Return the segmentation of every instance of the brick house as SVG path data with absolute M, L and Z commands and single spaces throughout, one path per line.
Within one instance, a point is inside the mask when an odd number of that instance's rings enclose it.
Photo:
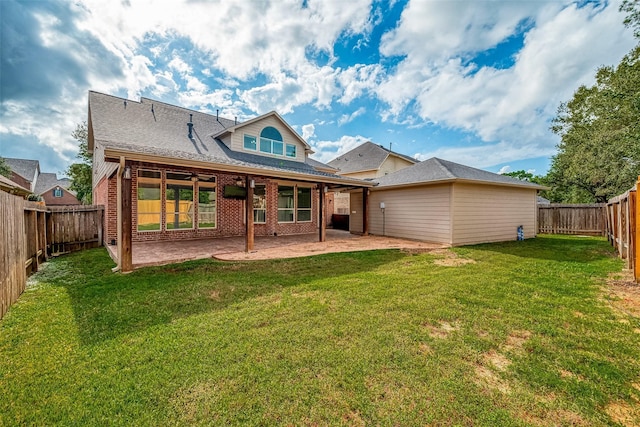
M 374 184 L 358 179 L 336 175 L 334 168 L 310 159 L 311 147 L 274 111 L 241 123 L 215 115 L 191 110 L 146 98 L 137 102 L 118 97 L 90 91 L 88 110 L 88 147 L 93 156 L 93 203 L 105 206 L 104 244 L 117 246 L 119 267 L 129 270 L 132 242 L 181 240 L 235 236 L 246 236 L 246 250 L 252 250 L 254 236 L 280 235 L 319 232 L 319 240 L 324 240 L 326 194 L 335 189 L 344 188 L 360 189 L 364 192 Z
M 32 193 L 40 196 L 47 206 L 79 205 L 81 202 L 77 198 L 75 193 L 69 190 L 72 181 L 67 177 L 59 179 L 55 173 L 41 172 L 40 165 L 38 160 L 11 158 L 4 158 L 12 173 L 9 179 Z

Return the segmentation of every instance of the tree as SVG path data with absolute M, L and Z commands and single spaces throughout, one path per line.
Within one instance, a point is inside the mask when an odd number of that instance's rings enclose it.
M 524 170 L 519 170 L 517 171 L 507 172 L 502 175 L 513 177 L 522 181 L 533 182 L 537 183 L 537 177 L 535 176 L 531 173 Z
M 66 172 L 71 179 L 71 184 L 69 189 L 76 192 L 76 197 L 83 203 L 88 204 L 92 204 L 92 156 L 88 149 L 88 134 L 87 123 L 85 122 L 77 125 L 72 135 L 79 143 L 79 152 L 77 156 L 82 162 L 70 165 Z
M 640 3 L 636 0 L 624 0 L 621 5 L 619 9 L 622 12 L 626 12 L 627 15 L 623 22 L 624 22 L 625 26 L 633 28 L 635 37 L 640 39 Z
M 12 173 L 12 172 L 9 166 L 3 157 L 0 157 L 0 175 L 10 178 Z
M 633 186 L 640 172 L 640 85 L 640 46 L 636 46 L 616 67 L 601 67 L 596 73 L 596 84 L 591 87 L 581 86 L 569 102 L 561 104 L 551 129 L 562 138 L 558 146 L 559 153 L 554 156 L 548 177 L 550 182 L 563 196 L 566 202 L 605 202 L 610 198 L 624 192 Z

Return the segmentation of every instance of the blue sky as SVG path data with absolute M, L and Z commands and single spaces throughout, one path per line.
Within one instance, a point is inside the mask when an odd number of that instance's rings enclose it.
M 314 148 L 316 159 L 326 162 L 368 140 L 422 160 L 434 156 L 495 172 L 522 169 L 545 175 L 559 140 L 548 128 L 561 102 L 568 101 L 580 84 L 592 85 L 597 66 L 616 64 L 635 44 L 632 33 L 623 27 L 618 1 L 369 0 L 177 1 L 130 0 L 26 1 L 1 0 L 0 5 L 0 156 L 40 159 L 42 170 L 61 173 L 76 160 L 77 144 L 69 135 L 87 116 L 87 91 L 93 90 L 137 100 L 143 96 L 178 105 L 242 120 L 276 109 Z

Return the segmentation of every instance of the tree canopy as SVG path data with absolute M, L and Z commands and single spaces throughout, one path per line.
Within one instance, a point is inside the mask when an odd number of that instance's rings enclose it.
M 553 158 L 548 177 L 552 185 L 563 194 L 564 202 L 604 202 L 610 198 L 625 192 L 633 186 L 640 172 L 640 46 L 636 46 L 616 67 L 606 66 L 597 69 L 596 82 L 592 87 L 581 86 L 569 102 L 561 104 L 551 129 L 562 138 L 558 146 L 559 153 Z
M 92 204 L 92 156 L 88 149 L 88 134 L 87 123 L 84 122 L 77 125 L 75 130 L 72 132 L 72 136 L 79 142 L 79 152 L 77 156 L 82 162 L 70 165 L 66 172 L 72 181 L 69 189 L 76 192 L 76 197 L 84 204 Z
M 0 175 L 4 176 L 8 178 L 11 176 L 11 170 L 9 166 L 3 157 L 0 157 Z

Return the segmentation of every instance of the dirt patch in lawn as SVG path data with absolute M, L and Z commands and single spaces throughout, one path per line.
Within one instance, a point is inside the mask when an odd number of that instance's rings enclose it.
M 623 270 L 623 271 L 611 274 L 607 281 L 607 288 L 608 298 L 612 306 L 619 311 L 640 319 L 640 284 L 634 282 L 633 278 L 633 274 L 631 270 Z
M 437 255 L 442 257 L 437 259 L 433 262 L 437 265 L 447 267 L 457 267 L 468 264 L 474 264 L 476 260 L 461 258 L 454 252 L 450 250 L 444 248 L 431 251 L 432 254 Z
M 637 406 L 635 407 L 626 402 L 611 402 L 605 409 L 605 411 L 613 421 L 626 427 L 635 427 L 640 425 L 640 410 Z
M 441 338 L 439 339 L 447 338 L 451 333 L 460 329 L 459 323 L 454 322 L 454 324 L 444 321 L 437 325 L 433 325 L 429 323 L 423 323 L 422 326 L 427 327 L 429 335 L 433 338 Z

